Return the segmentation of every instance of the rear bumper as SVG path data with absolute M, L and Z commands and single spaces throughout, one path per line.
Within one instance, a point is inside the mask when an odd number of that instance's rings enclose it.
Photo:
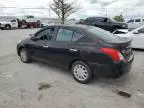
M 134 58 L 133 54 L 127 61 L 122 61 L 117 63 L 111 64 L 103 64 L 93 63 L 89 63 L 90 66 L 95 76 L 101 76 L 112 77 L 116 77 L 122 75 L 131 71 L 132 63 L 134 59 Z

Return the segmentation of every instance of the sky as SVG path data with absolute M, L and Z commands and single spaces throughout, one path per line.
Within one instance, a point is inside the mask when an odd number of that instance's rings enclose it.
M 126 19 L 136 17 L 143 17 L 144 15 L 144 0 L 77 0 L 77 2 L 80 6 L 80 10 L 70 16 L 70 18 L 75 18 L 79 19 L 84 18 L 91 16 L 102 16 L 113 17 L 116 15 L 118 15 L 123 14 L 123 15 Z M 54 18 L 58 16 L 53 12 L 54 11 L 47 9 L 49 8 L 49 4 L 53 1 L 51 0 L 0 0 L 0 7 L 6 7 L 4 8 L 0 8 L 0 16 L 3 15 L 28 15 L 26 14 L 31 15 L 43 17 L 49 17 Z M 22 8 L 35 8 L 33 9 L 20 9 Z M 17 7 L 15 8 L 5 8 L 7 7 Z M 74 0 L 68 0 L 70 2 Z M 40 8 L 40 9 L 36 9 L 36 8 Z M 43 8 L 45 8 L 46 9 L 41 9 Z

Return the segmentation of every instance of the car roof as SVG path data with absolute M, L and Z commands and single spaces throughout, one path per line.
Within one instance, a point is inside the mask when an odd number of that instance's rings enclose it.
M 100 18 L 98 19 L 103 18 L 108 18 L 106 17 L 95 16 L 93 17 L 87 17 L 90 18 Z
M 67 28 L 78 29 L 87 29 L 92 27 L 94 26 L 82 25 L 78 24 L 80 25 L 51 25 L 46 27 L 46 28 L 51 27 L 58 27 L 63 28 L 63 27 Z

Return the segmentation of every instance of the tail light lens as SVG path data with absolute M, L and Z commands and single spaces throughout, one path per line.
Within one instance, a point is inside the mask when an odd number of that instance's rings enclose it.
M 117 50 L 112 48 L 101 48 L 100 51 L 110 56 L 113 60 L 117 62 L 123 60 L 124 60 L 124 58 L 122 54 L 121 55 L 120 51 Z

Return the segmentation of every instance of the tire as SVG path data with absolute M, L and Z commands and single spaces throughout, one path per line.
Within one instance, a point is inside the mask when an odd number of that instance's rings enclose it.
M 72 66 L 71 71 L 74 79 L 79 82 L 83 84 L 89 83 L 92 78 L 92 73 L 88 65 L 85 63 L 81 61 L 77 61 L 73 63 Z
M 5 25 L 5 29 L 7 30 L 11 30 L 11 26 L 9 25 Z
M 22 23 L 24 26 L 26 24 L 26 20 L 22 20 L 21 24 Z
M 31 59 L 27 51 L 23 48 L 21 50 L 20 48 L 19 54 L 20 58 L 23 63 L 28 63 L 32 60 Z

